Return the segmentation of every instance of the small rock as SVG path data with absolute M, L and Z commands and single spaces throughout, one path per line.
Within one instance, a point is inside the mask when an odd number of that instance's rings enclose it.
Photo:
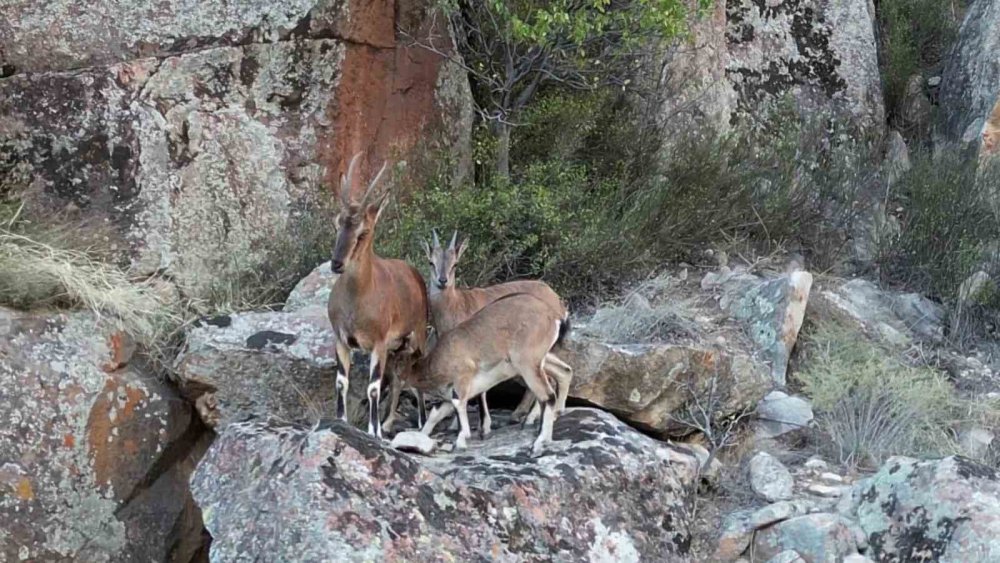
M 828 498 L 838 498 L 844 495 L 847 488 L 843 486 L 831 486 L 818 483 L 811 483 L 806 487 L 806 491 L 812 494 Z
M 844 478 L 837 474 L 830 472 L 825 472 L 820 474 L 821 479 L 829 482 L 838 483 L 844 483 Z
M 723 521 L 717 547 L 712 557 L 713 561 L 731 561 L 737 558 L 749 547 L 754 528 L 749 524 L 753 514 L 749 511 L 744 510 L 728 514 Z
M 885 161 L 885 168 L 889 185 L 893 184 L 904 174 L 910 170 L 912 166 L 907 146 L 901 134 L 897 130 L 892 130 L 888 137 L 888 146 Z
M 855 553 L 845 556 L 841 563 L 875 563 L 870 559 L 860 554 Z
M 760 452 L 750 461 L 750 474 L 751 488 L 759 495 L 770 502 L 792 499 L 792 495 L 794 482 L 792 476 L 788 470 L 779 460 L 764 452 Z
M 817 457 L 813 457 L 805 462 L 804 467 L 811 470 L 818 471 L 825 471 L 828 467 L 828 463 Z
M 930 87 L 936 87 L 940 85 L 942 80 L 943 79 L 939 76 L 933 76 L 935 77 L 930 77 L 927 81 L 927 85 Z
M 753 513 L 749 520 L 749 525 L 754 529 L 761 529 L 773 524 L 793 517 L 802 515 L 808 513 L 808 507 L 802 503 L 794 501 L 782 501 L 767 506 Z
M 436 449 L 437 443 L 434 439 L 418 431 L 403 431 L 396 434 L 391 441 L 391 447 L 397 450 L 418 453 L 425 455 L 430 455 Z
M 786 550 L 767 560 L 767 563 L 806 563 L 799 553 L 793 550 Z
M 800 397 L 790 396 L 781 391 L 771 391 L 757 406 L 758 432 L 769 439 L 806 427 L 814 418 L 810 402 Z
M 755 536 L 753 549 L 759 560 L 767 560 L 790 550 L 798 553 L 803 560 L 811 562 L 839 562 L 845 555 L 858 552 L 852 523 L 841 516 L 827 513 L 815 513 L 789 519 L 757 532 Z
M 981 427 L 974 427 L 963 432 L 960 438 L 960 443 L 965 452 L 965 454 L 974 459 L 983 459 L 986 455 L 995 437 L 993 433 Z
M 690 443 L 685 445 L 695 456 L 698 459 L 701 478 L 710 483 L 716 481 L 722 469 L 722 463 L 716 458 L 709 459 L 711 456 L 710 452 L 703 446 L 699 444 Z

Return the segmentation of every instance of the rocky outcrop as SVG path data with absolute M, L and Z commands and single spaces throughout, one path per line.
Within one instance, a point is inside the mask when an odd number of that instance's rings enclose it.
M 570 338 L 557 355 L 573 367 L 574 373 L 569 396 L 611 411 L 633 424 L 662 434 L 685 435 L 694 431 L 697 424 L 707 422 L 698 418 L 697 404 L 712 405 L 709 410 L 714 420 L 722 420 L 752 408 L 770 386 L 768 374 L 751 356 L 709 345 L 652 344 L 615 345 L 584 338 Z
M 700 284 L 703 289 L 716 292 L 719 296 L 719 306 L 733 318 L 745 324 L 756 346 L 770 362 L 772 378 L 777 385 L 785 385 L 788 362 L 802 325 L 813 279 L 811 273 L 800 270 L 771 279 L 763 279 L 750 273 L 735 271 L 725 268 L 721 271 L 707 273 Z
M 939 146 L 955 143 L 973 148 L 982 157 L 995 155 L 1000 149 L 1000 66 L 996 54 L 1000 49 L 1000 4 L 990 0 L 975 0 L 967 11 L 956 44 L 946 59 L 944 72 L 939 91 L 939 109 L 935 132 L 935 139 Z
M 204 547 L 200 514 L 188 491 L 188 479 L 207 443 L 204 431 L 189 405 L 155 377 L 145 375 L 132 356 L 133 348 L 123 334 L 88 313 L 56 314 L 29 314 L 0 309 L 0 420 L 4 421 L 0 436 L 0 561 L 167 561 L 188 561 Z
M 870 541 L 869 557 L 877 561 L 906 561 L 918 559 L 940 561 L 991 561 L 1000 559 L 1000 476 L 995 470 L 960 457 L 949 457 L 944 459 L 923 461 L 907 458 L 892 458 L 874 476 L 855 485 L 856 512 L 858 521 Z
M 199 405 L 199 410 L 209 424 L 222 426 L 252 416 L 276 416 L 287 421 L 311 424 L 332 412 L 335 352 L 325 306 L 334 277 L 326 262 L 300 281 L 281 312 L 240 313 L 205 320 L 191 330 L 175 368 L 181 388 Z M 648 344 L 611 344 L 582 332 L 572 334 L 558 354 L 575 369 L 569 397 L 612 411 L 630 423 L 664 435 L 686 435 L 693 431 L 690 416 L 696 401 L 709 401 L 718 420 L 752 409 L 771 387 L 767 368 L 739 341 L 740 348 L 733 350 L 708 338 Z M 361 405 L 368 376 L 358 354 L 352 364 L 350 404 Z M 352 420 L 362 421 L 360 409 Z
M 414 34 L 443 32 L 429 2 L 328 2 L 324 0 L 285 0 L 275 3 L 241 0 L 223 9 L 212 3 L 152 2 L 104 3 L 81 10 L 72 2 L 24 3 L 6 7 L 0 27 L 0 63 L 9 77 L 0 79 L 0 171 L 5 173 L 5 189 L 26 202 L 26 212 L 88 222 L 81 235 L 91 236 L 138 276 L 159 272 L 171 278 L 187 297 L 205 297 L 228 278 L 261 267 L 285 240 L 298 240 L 327 227 L 332 186 L 355 151 L 366 150 L 365 172 L 386 158 L 409 163 L 393 170 L 396 181 L 418 173 L 424 157 L 435 150 L 451 156 L 458 171 L 468 159 L 472 101 L 463 72 L 437 56 L 396 40 L 397 27 Z
M 862 279 L 854 279 L 849 281 L 834 281 L 820 289 L 814 297 L 814 306 L 820 313 L 843 319 L 854 324 L 870 337 L 894 345 L 908 345 L 914 342 L 938 343 L 944 339 L 945 313 L 941 306 L 916 293 L 902 293 L 882 290 L 873 283 Z
M 771 1 L 749 0 L 715 0 L 706 16 L 692 23 L 691 39 L 671 50 L 664 63 L 660 87 L 664 104 L 661 113 L 670 135 L 692 125 L 725 129 L 733 123 L 753 120 L 787 96 L 791 97 L 803 114 L 834 114 L 862 128 L 880 131 L 885 120 L 874 28 L 874 9 L 870 0 Z M 677 122 L 681 128 L 670 128 L 670 122 Z
M 332 556 L 344 560 L 467 560 L 483 557 L 497 561 L 552 560 L 628 561 L 676 559 L 688 550 L 691 494 L 698 470 L 695 457 L 637 433 L 608 414 L 588 409 L 571 409 L 556 421 L 552 443 L 540 458 L 528 457 L 533 432 L 507 426 L 463 453 L 413 457 L 390 449 L 361 432 L 338 424 L 329 429 L 311 430 L 262 422 L 232 424 L 219 436 L 193 476 L 192 487 L 213 538 L 212 560 L 227 561 L 253 559 L 261 555 L 278 560 L 325 560 Z

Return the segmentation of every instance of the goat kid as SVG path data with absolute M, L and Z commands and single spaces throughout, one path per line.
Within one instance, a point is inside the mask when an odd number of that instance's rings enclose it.
M 510 293 L 487 305 L 464 322 L 442 335 L 428 356 L 419 359 L 410 373 L 411 385 L 423 392 L 434 392 L 443 396 L 446 401 L 432 410 L 422 431 L 429 436 L 443 418 L 457 411 L 460 430 L 455 444 L 456 448 L 465 448 L 470 434 L 467 408 L 469 399 L 483 395 L 494 386 L 511 378 L 520 376 L 541 406 L 542 425 L 532 448 L 532 455 L 539 455 L 545 443 L 550 442 L 556 411 L 556 396 L 545 373 L 547 359 L 561 332 L 562 318 L 548 303 L 529 293 Z
M 458 234 L 456 230 L 448 247 L 442 248 L 437 232 L 432 231 L 433 247 L 424 241 L 424 247 L 431 269 L 430 305 L 432 325 L 438 335 L 446 334 L 491 303 L 507 295 L 515 293 L 528 293 L 541 300 L 560 317 L 560 333 L 556 344 L 560 343 L 569 330 L 568 312 L 558 294 L 545 283 L 537 280 L 514 281 L 482 288 L 471 288 L 461 289 L 456 286 L 456 271 L 458 262 L 467 247 L 467 241 L 458 241 Z M 564 410 L 572 376 L 572 368 L 554 354 L 548 353 L 545 367 L 546 375 L 556 381 L 559 393 L 557 413 Z M 486 395 L 480 396 L 480 432 L 484 437 L 490 433 L 491 424 Z M 523 417 L 534 402 L 535 397 L 529 387 L 512 415 L 516 419 Z M 525 420 L 527 424 L 533 423 L 539 413 L 539 406 L 536 402 Z
M 338 276 L 332 287 L 328 303 L 328 314 L 334 333 L 338 362 L 336 378 L 336 417 L 346 421 L 346 404 L 348 393 L 351 349 L 360 349 L 370 356 L 370 374 L 367 395 L 369 401 L 368 432 L 381 438 L 383 429 L 391 429 L 395 417 L 402 382 L 415 359 L 426 351 L 428 311 L 427 293 L 423 278 L 415 268 L 400 260 L 381 258 L 374 253 L 373 244 L 376 225 L 388 199 L 389 191 L 373 196 L 374 190 L 386 168 L 384 164 L 359 201 L 352 197 L 351 188 L 361 152 L 351 159 L 346 176 L 341 177 L 340 197 L 342 209 L 335 221 L 338 231 L 330 268 Z M 400 368 L 390 387 L 390 410 L 384 424 L 379 424 L 379 408 L 382 379 L 390 359 L 399 360 Z M 418 409 L 422 425 L 424 412 L 422 395 L 417 393 Z

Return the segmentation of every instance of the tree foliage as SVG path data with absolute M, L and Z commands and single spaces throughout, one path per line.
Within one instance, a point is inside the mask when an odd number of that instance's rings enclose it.
M 517 124 L 518 114 L 545 84 L 556 84 L 575 90 L 591 90 L 608 86 L 629 87 L 640 65 L 669 40 L 685 34 L 692 5 L 686 0 L 445 0 L 444 7 L 456 36 L 457 53 L 450 52 L 439 38 L 417 42 L 462 65 L 470 73 L 480 116 L 491 125 L 499 141 L 497 169 L 502 176 L 508 176 L 509 126 Z M 708 7 L 710 0 L 698 0 L 694 6 Z

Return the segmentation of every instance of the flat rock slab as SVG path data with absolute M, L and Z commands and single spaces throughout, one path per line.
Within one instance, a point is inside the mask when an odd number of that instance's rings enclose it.
M 338 423 L 321 430 L 263 422 L 232 423 L 219 436 L 194 475 L 191 485 L 213 540 L 211 557 L 219 561 L 249 560 L 264 555 L 273 560 L 469 560 L 482 557 L 493 561 L 557 560 L 627 561 L 680 559 L 688 550 L 692 495 L 698 468 L 697 458 L 634 431 L 609 414 L 591 409 L 570 409 L 555 423 L 554 442 L 539 459 L 528 456 L 534 432 L 514 427 L 500 428 L 484 442 L 473 440 L 468 450 L 417 458 L 393 450 L 361 432 Z

